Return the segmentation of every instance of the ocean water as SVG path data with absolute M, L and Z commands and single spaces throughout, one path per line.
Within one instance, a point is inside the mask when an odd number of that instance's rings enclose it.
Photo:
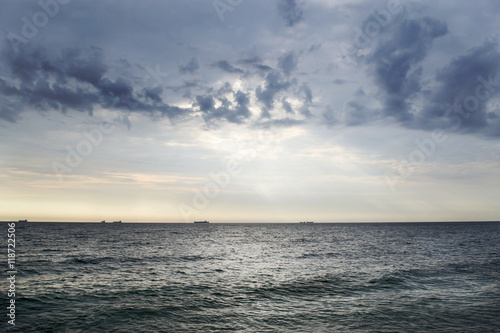
M 15 330 L 11 328 L 5 315 L 0 330 L 26 332 L 431 332 L 500 332 L 500 223 L 284 224 L 137 224 L 30 223 L 16 226 L 18 264 Z M 5 263 L 7 225 L 2 223 L 2 259 Z M 4 278 L 2 294 L 7 285 Z

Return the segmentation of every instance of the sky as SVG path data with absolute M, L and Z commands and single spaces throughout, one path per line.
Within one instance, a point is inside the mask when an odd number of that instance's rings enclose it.
M 498 220 L 500 211 L 500 46 L 500 3 L 496 1 L 422 1 L 266 0 L 112 1 L 52 0 L 30 1 L 0 0 L 0 220 L 72 221 L 191 222 L 196 219 L 217 222 L 292 222 L 445 221 Z

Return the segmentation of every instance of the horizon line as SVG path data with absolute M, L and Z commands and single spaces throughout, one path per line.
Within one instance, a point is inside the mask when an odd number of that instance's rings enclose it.
M 381 223 L 496 223 L 500 222 L 496 220 L 443 220 L 441 221 L 323 221 L 308 223 L 309 224 L 355 224 L 368 223 L 372 224 Z M 279 222 L 263 221 L 255 221 L 251 222 L 245 221 L 226 222 L 220 221 L 208 222 L 208 224 L 299 224 L 303 221 L 283 221 Z M 194 222 L 164 221 L 125 221 L 121 220 L 122 224 L 194 224 Z M 113 224 L 113 221 L 102 223 L 99 221 L 28 221 L 20 223 L 74 223 L 97 224 Z M 2 220 L 0 223 L 19 223 L 19 220 Z

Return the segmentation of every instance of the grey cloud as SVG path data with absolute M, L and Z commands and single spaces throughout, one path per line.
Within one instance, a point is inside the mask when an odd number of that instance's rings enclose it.
M 296 55 L 293 51 L 285 54 L 281 56 L 278 60 L 278 67 L 282 70 L 285 75 L 289 76 L 297 67 L 298 60 Z
M 98 105 L 109 108 L 126 109 L 137 112 L 157 112 L 170 117 L 177 116 L 188 111 L 166 104 L 160 97 L 161 89 L 141 89 L 142 92 L 135 92 L 131 82 L 121 77 L 114 79 L 107 77 L 108 67 L 105 63 L 105 57 L 103 51 L 98 48 L 83 50 L 76 48 L 66 49 L 61 52 L 60 56 L 50 56 L 41 47 L 23 48 L 15 54 L 9 51 L 3 52 L 3 59 L 9 72 L 12 76 L 8 78 L 0 78 L 0 91 L 2 95 L 1 100 L 3 106 L 0 117 L 11 122 L 17 118 L 12 115 L 18 113 L 30 106 L 39 110 L 54 109 L 65 112 L 70 109 L 92 113 L 93 107 Z M 16 80 L 21 82 L 16 84 Z
M 278 5 L 278 11 L 280 15 L 285 21 L 287 26 L 292 27 L 303 19 L 303 11 L 297 4 L 295 0 L 279 0 Z
M 361 88 L 360 88 L 355 92 L 355 96 L 358 97 L 362 97 L 366 96 L 366 95 L 365 91 Z
M 195 80 L 191 81 L 184 81 L 182 85 L 171 86 L 167 86 L 164 88 L 169 89 L 177 93 L 187 90 L 189 94 L 190 89 L 195 88 L 199 86 L 199 81 Z
M 196 96 L 196 101 L 201 111 L 205 112 L 211 110 L 213 110 L 215 103 L 213 96 L 202 96 L 198 95 L 200 96 Z
M 360 125 L 374 118 L 373 112 L 362 103 L 358 101 L 351 100 L 347 102 L 344 106 L 344 120 L 347 126 L 353 126 Z M 330 116 L 332 115 L 327 115 Z
M 121 58 L 120 58 L 118 62 L 122 68 L 132 68 L 132 66 L 127 59 Z
M 312 91 L 311 90 L 309 86 L 305 83 L 303 83 L 300 88 L 299 91 L 299 96 L 300 94 L 303 100 L 303 104 L 301 108 L 300 109 L 300 113 L 308 118 L 312 116 L 312 114 L 309 109 L 312 103 L 313 99 Z
M 214 67 L 221 69 L 229 73 L 243 73 L 243 70 L 239 68 L 237 68 L 232 65 L 226 60 L 220 60 L 213 64 Z
M 200 67 L 198 62 L 196 58 L 192 57 L 187 63 L 183 64 L 179 64 L 178 67 L 179 73 L 184 74 L 193 74 L 197 72 Z
M 153 88 L 145 88 L 144 91 L 145 96 L 149 99 L 157 103 L 161 103 L 162 102 L 161 93 L 163 92 L 163 88 L 160 86 Z
M 313 115 L 309 108 L 309 104 L 303 104 L 300 109 L 300 113 L 307 118 L 311 118 Z
M 254 56 L 254 57 L 242 59 L 239 62 L 242 64 L 257 64 L 262 62 L 262 59 L 260 57 L 256 56 Z
M 232 94 L 234 95 L 235 103 L 230 102 L 225 96 L 218 96 L 217 99 L 221 104 L 219 107 L 215 107 L 215 98 L 211 95 L 200 95 L 196 96 L 196 104 L 202 113 L 202 116 L 205 122 L 210 125 L 214 125 L 216 121 L 223 119 L 233 123 L 242 123 L 252 115 L 248 107 L 250 102 L 249 95 L 237 90 L 237 92 Z
M 235 95 L 235 99 L 237 103 L 236 113 L 237 117 L 248 118 L 251 116 L 250 109 L 249 111 L 248 107 L 250 103 L 249 94 L 244 93 L 240 91 L 238 91 Z
M 321 49 L 322 45 L 321 43 L 317 43 L 319 44 L 315 44 L 310 47 L 308 51 L 309 52 L 313 52 L 318 50 Z
M 265 65 L 260 64 L 256 64 L 255 67 L 259 70 L 265 72 L 272 71 L 273 69 L 272 67 Z
M 289 118 L 279 118 L 281 119 L 277 119 L 267 120 L 262 122 L 257 125 L 259 127 L 265 128 L 278 127 L 288 127 L 299 126 L 305 124 L 305 120 L 300 120 Z
M 130 75 L 120 76 L 111 73 L 103 49 L 93 48 L 84 50 L 77 48 L 66 49 L 57 54 L 50 55 L 41 48 L 34 47 L 20 50 L 17 54 L 3 52 L 3 62 L 10 76 L 0 76 L 0 105 L 0 118 L 5 121 L 13 122 L 17 120 L 21 111 L 29 109 L 44 110 L 52 109 L 65 112 L 69 110 L 84 111 L 91 115 L 95 107 L 100 107 L 121 110 L 127 113 L 134 112 L 142 112 L 154 118 L 164 116 L 173 117 L 193 115 L 194 110 L 176 107 L 165 103 L 163 96 L 165 89 L 161 86 L 149 87 L 139 86 L 129 79 Z M 194 98 L 194 104 L 198 107 L 205 121 L 213 125 L 215 121 L 224 120 L 234 123 L 242 123 L 250 118 L 250 94 L 242 91 L 233 92 L 231 85 L 227 83 L 216 90 L 209 88 L 205 94 L 197 94 Z M 274 108 L 274 100 L 277 94 L 286 90 L 297 81 L 288 79 L 280 72 L 269 68 L 263 85 L 255 90 L 257 99 L 265 105 L 266 110 Z M 185 98 L 191 98 L 190 88 L 202 88 L 196 80 L 180 86 L 165 87 L 176 92 L 186 91 Z M 218 67 L 230 72 L 243 72 L 226 61 L 217 62 Z M 310 100 L 308 89 L 300 88 L 303 100 Z M 260 57 L 246 62 L 255 66 L 260 64 Z M 124 123 L 128 123 L 128 117 L 124 117 Z M 233 95 L 233 99 L 227 97 Z
M 377 43 L 373 51 L 364 58 L 366 64 L 368 64 L 370 73 L 374 76 L 376 85 L 383 91 L 383 115 L 392 117 L 399 121 L 406 122 L 413 118 L 407 101 L 421 91 L 420 81 L 422 69 L 419 65 L 430 49 L 433 41 L 447 33 L 446 24 L 428 17 L 420 19 L 405 20 L 396 28 L 378 38 Z
M 500 53 L 496 42 L 486 42 L 482 45 L 470 50 L 465 54 L 451 61 L 448 65 L 437 72 L 436 77 L 439 86 L 431 92 L 429 98 L 430 102 L 424 110 L 420 119 L 420 126 L 435 126 L 435 120 L 440 119 L 444 116 L 447 109 L 453 110 L 451 115 L 461 117 L 461 130 L 466 131 L 478 130 L 485 127 L 490 123 L 497 122 L 497 114 L 493 112 L 487 112 L 486 105 L 491 99 L 499 95 L 500 87 L 497 76 L 500 72 Z M 488 89 L 477 79 L 481 77 L 483 82 L 488 82 L 491 78 L 498 82 Z M 471 104 L 474 100 L 478 104 Z M 476 90 L 478 86 L 482 88 Z
M 500 136 L 500 123 L 498 110 L 491 111 L 487 109 L 488 102 L 500 95 L 500 84 L 497 77 L 500 73 L 500 54 L 497 41 L 487 41 L 450 61 L 449 64 L 436 71 L 432 85 L 422 79 L 422 62 L 427 56 L 435 39 L 446 35 L 448 31 L 445 23 L 427 17 L 419 19 L 403 20 L 395 29 L 387 31 L 377 39 L 371 52 L 361 58 L 368 67 L 369 72 L 373 77 L 379 93 L 376 97 L 380 99 L 382 107 L 379 111 L 369 112 L 366 106 L 355 101 L 351 101 L 345 105 L 346 116 L 345 120 L 348 125 L 355 125 L 375 119 L 374 117 L 390 117 L 407 127 L 431 130 L 438 128 L 450 128 L 456 126 L 460 132 L 470 133 L 475 132 L 485 135 Z M 480 95 L 478 99 L 477 88 Z
M 305 83 L 301 85 L 300 92 L 303 94 L 304 102 L 309 104 L 312 103 L 313 98 L 311 88 Z
M 18 120 L 19 116 L 18 112 L 16 110 L 16 106 L 12 105 L 11 104 L 7 102 L 8 103 L 1 106 L 0 107 L 0 119 L 10 122 L 15 122 Z
M 342 85 L 346 83 L 350 82 L 350 81 L 343 79 L 336 79 L 332 81 L 334 82 L 333 83 L 337 85 Z
M 294 112 L 291 105 L 286 99 L 286 97 L 283 97 L 282 100 L 282 106 L 284 110 L 288 113 L 292 113 L 293 114 Z
M 262 60 L 263 61 L 260 57 L 256 56 L 255 57 L 247 58 L 240 60 L 239 63 L 245 65 L 250 65 L 253 67 L 258 69 L 259 71 L 266 72 L 273 70 L 273 68 L 269 66 L 262 64 Z
M 277 93 L 287 90 L 293 83 L 293 81 L 290 81 L 282 77 L 281 73 L 277 71 L 273 71 L 266 75 L 264 88 L 260 85 L 256 90 L 256 95 L 258 100 L 264 104 L 267 109 L 273 109 L 274 105 L 274 100 Z
M 217 94 L 218 96 L 222 96 L 232 92 L 233 91 L 232 88 L 231 84 L 229 82 L 225 82 L 223 86 L 217 90 Z
M 330 105 L 327 105 L 324 111 L 321 116 L 321 120 L 325 122 L 328 126 L 336 125 L 338 122 L 337 116 L 335 112 Z

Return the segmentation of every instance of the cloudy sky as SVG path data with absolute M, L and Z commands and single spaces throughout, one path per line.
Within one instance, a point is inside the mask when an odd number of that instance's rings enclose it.
M 500 3 L 496 1 L 419 1 L 275 0 L 103 1 L 55 0 L 25 1 L 1 0 L 0 109 L 0 220 L 79 221 L 105 220 L 187 222 L 195 220 L 276 222 L 319 221 L 417 221 L 498 220 L 500 213 L 500 46 Z

